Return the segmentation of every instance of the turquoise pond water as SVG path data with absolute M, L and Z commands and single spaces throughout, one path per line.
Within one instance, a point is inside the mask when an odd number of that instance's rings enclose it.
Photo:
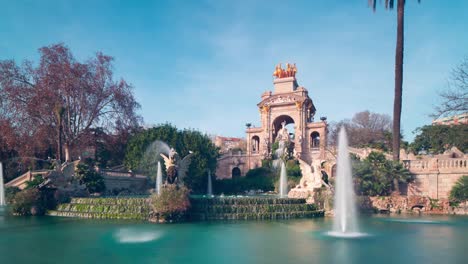
M 468 217 L 440 216 L 408 217 L 368 216 L 360 218 L 360 225 L 367 236 L 356 239 L 333 238 L 326 235 L 332 224 L 330 218 L 278 221 L 207 222 L 175 224 L 153 224 L 138 222 L 103 220 L 87 220 L 53 217 L 33 217 L 25 218 L 0 216 L 0 263 L 170 263 L 361 263 L 468 263 Z

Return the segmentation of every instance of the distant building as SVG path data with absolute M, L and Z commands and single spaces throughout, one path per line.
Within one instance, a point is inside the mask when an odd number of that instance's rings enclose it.
M 220 148 L 220 152 L 224 154 L 232 150 L 236 150 L 245 151 L 246 149 L 246 140 L 242 138 L 229 137 L 215 136 L 213 139 L 214 145 Z
M 457 115 L 449 117 L 442 118 L 436 119 L 432 121 L 432 125 L 453 125 L 468 124 L 468 113 L 464 113 L 464 114 Z

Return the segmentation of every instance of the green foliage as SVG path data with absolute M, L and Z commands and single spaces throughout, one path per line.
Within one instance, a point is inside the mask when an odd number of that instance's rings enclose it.
M 154 212 L 167 221 L 177 221 L 182 220 L 185 216 L 188 209 L 190 208 L 189 191 L 185 186 L 169 185 L 165 185 L 161 190 L 161 194 L 154 194 L 150 197 L 151 201 L 151 206 Z
M 214 183 L 214 190 L 216 194 L 245 194 L 245 192 L 252 190 L 261 190 L 265 192 L 279 190 L 279 170 L 275 170 L 269 167 L 263 167 L 252 169 L 247 172 L 245 177 L 217 180 Z M 288 185 L 289 189 L 295 187 L 299 182 L 302 176 L 298 161 L 294 160 L 288 160 L 286 163 L 286 167 L 288 178 Z M 265 160 L 261 163 L 268 165 L 271 165 L 271 160 Z
M 14 198 L 17 193 L 21 191 L 18 187 L 14 186 L 10 186 L 12 187 L 6 187 L 5 190 L 5 197 L 6 201 L 8 204 L 12 203 Z
M 247 172 L 245 177 L 234 178 L 230 179 L 225 179 L 217 180 L 213 182 L 213 189 L 216 194 L 245 194 L 246 191 L 253 190 L 261 190 L 265 192 L 269 191 L 273 191 L 275 188 L 275 182 L 278 178 L 272 170 L 264 167 L 253 169 Z
M 398 182 L 407 182 L 411 180 L 411 174 L 404 167 L 401 163 L 388 160 L 385 157 L 382 153 L 375 152 L 371 152 L 367 158 L 362 161 L 354 160 L 353 165 L 353 173 L 355 176 L 355 184 L 356 192 L 361 195 L 375 196 L 378 195 L 389 195 L 396 187 L 392 185 L 395 178 Z
M 204 193 L 206 190 L 206 180 L 207 170 L 215 171 L 218 157 L 219 157 L 219 150 L 212 142 L 208 136 L 198 131 L 185 129 L 186 130 L 179 130 L 175 127 L 169 124 L 165 124 L 159 126 L 144 130 L 131 138 L 128 144 L 125 160 L 125 165 L 132 170 L 147 173 L 154 177 L 155 175 L 155 167 L 154 162 L 145 162 L 147 159 L 144 154 L 151 143 L 157 140 L 165 142 L 176 150 L 182 158 L 189 154 L 189 151 L 193 151 L 194 155 L 192 157 L 187 177 L 184 179 L 185 185 L 195 193 Z
M 75 178 L 79 181 L 80 184 L 84 184 L 85 185 L 87 190 L 91 193 L 97 193 L 101 192 L 105 190 L 105 185 L 103 177 L 97 172 L 90 167 L 89 165 L 85 164 L 79 164 L 76 168 L 75 174 Z
M 14 214 L 21 215 L 43 215 L 46 210 L 46 201 L 42 194 L 40 190 L 36 189 L 26 189 L 19 192 L 14 196 L 13 203 L 11 204 L 11 208 Z
M 268 168 L 272 168 L 272 160 L 270 159 L 265 159 L 261 161 L 262 166 L 260 167 Z
M 422 150 L 430 151 L 430 153 L 437 154 L 442 153 L 447 150 L 454 146 L 460 150 L 465 153 L 468 152 L 468 140 L 466 140 L 468 133 L 468 124 L 461 124 L 459 125 L 450 126 L 446 125 L 428 125 L 417 129 L 418 134 L 415 138 L 413 143 L 410 146 L 410 150 L 416 153 Z
M 37 187 L 42 183 L 44 182 L 44 178 L 40 175 L 35 175 L 32 180 L 26 182 L 26 185 L 25 189 L 32 189 Z
M 288 160 L 286 163 L 286 168 L 288 177 L 299 177 L 299 179 L 302 175 L 299 163 L 297 160 Z
M 459 179 L 452 188 L 450 192 L 450 200 L 453 202 L 462 202 L 468 200 L 468 176 L 465 175 L 460 178 Z

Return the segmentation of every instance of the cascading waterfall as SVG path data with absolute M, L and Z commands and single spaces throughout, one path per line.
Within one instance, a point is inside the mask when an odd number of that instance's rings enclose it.
M 213 194 L 212 185 L 211 172 L 212 171 L 208 170 L 208 174 L 207 189 L 207 194 L 208 196 L 212 196 Z
M 2 206 L 6 205 L 5 196 L 4 187 L 3 170 L 3 165 L 1 161 L 0 164 L 0 206 Z
M 330 235 L 350 237 L 363 235 L 358 230 L 355 199 L 352 176 L 351 164 L 348 149 L 348 143 L 345 129 L 342 127 L 339 133 L 339 144 L 337 164 L 337 174 L 335 186 L 334 212 L 333 227 L 333 231 Z
M 280 180 L 280 196 L 283 197 L 288 195 L 288 188 L 287 177 L 287 173 L 285 163 L 282 159 L 281 161 Z
M 160 161 L 158 161 L 157 169 L 156 182 L 156 186 L 155 186 L 157 194 L 159 194 L 161 193 L 162 179 L 162 170 Z

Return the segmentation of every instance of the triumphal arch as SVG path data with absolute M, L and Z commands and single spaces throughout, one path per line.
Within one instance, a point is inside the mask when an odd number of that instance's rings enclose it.
M 246 152 L 241 152 L 237 151 L 224 154 L 218 161 L 218 167 L 216 173 L 217 177 L 222 178 L 227 178 L 245 175 L 248 170 L 260 167 L 263 159 L 268 159 L 272 157 L 272 147 L 279 134 L 285 131 L 289 131 L 290 141 L 292 143 L 294 156 L 310 164 L 315 160 L 321 160 L 326 159 L 326 152 L 327 124 L 325 116 L 317 120 L 315 119 L 316 109 L 307 89 L 299 85 L 296 77 L 297 69 L 295 64 L 286 64 L 284 69 L 281 64 L 277 65 L 273 74 L 273 90 L 264 92 L 261 96 L 261 101 L 257 104 L 260 115 L 260 127 L 254 127 L 248 124 L 246 131 Z M 294 129 L 282 129 L 286 126 Z
M 264 92 L 261 97 L 261 101 L 257 105 L 259 110 L 261 123 L 261 127 L 248 127 L 246 131 L 247 153 L 248 158 L 246 167 L 250 169 L 261 166 L 261 160 L 271 157 L 272 146 L 280 130 L 284 125 L 293 124 L 295 133 L 291 133 L 291 141 L 294 145 L 294 155 L 299 158 L 310 163 L 314 159 L 325 159 L 326 153 L 327 123 L 324 117 L 317 121 L 315 118 L 316 109 L 307 89 L 299 85 L 296 78 L 296 74 L 297 70 L 296 65 L 286 64 L 284 70 L 281 64 L 277 65 L 273 74 L 274 78 L 273 83 L 274 87 L 273 91 Z

